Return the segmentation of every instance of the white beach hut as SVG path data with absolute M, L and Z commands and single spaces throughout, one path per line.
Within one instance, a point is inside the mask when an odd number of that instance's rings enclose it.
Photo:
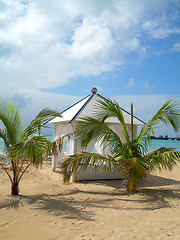
M 97 102 L 97 100 L 105 98 L 98 94 L 96 88 L 92 88 L 92 93 L 82 99 L 65 110 L 61 113 L 63 117 L 56 117 L 50 120 L 47 124 L 53 124 L 54 126 L 53 137 L 54 141 L 63 136 L 67 134 L 72 133 L 75 129 L 75 124 L 81 118 L 89 116 L 93 116 L 92 114 L 94 110 L 94 106 Z M 67 141 L 67 145 L 66 156 L 67 156 L 79 153 L 81 149 L 80 145 L 74 137 L 70 137 Z M 106 156 L 109 150 L 108 148 L 104 148 L 100 141 L 98 142 L 91 142 L 85 150 L 82 151 L 92 152 L 90 151 L 94 150 L 98 153 L 103 154 L 101 155 Z M 122 126 L 116 118 L 110 118 L 106 120 L 107 125 L 113 130 L 123 139 L 122 130 Z M 84 175 L 83 173 L 81 177 L 79 172 L 78 175 L 78 180 L 89 180 L 89 178 L 104 179 L 111 178 L 113 177 L 109 174 L 101 172 L 98 175 L 95 173 L 88 174 L 87 171 Z M 133 121 L 134 127 L 134 131 L 133 136 L 136 137 L 137 135 L 137 126 L 145 126 L 145 123 L 138 118 L 134 117 Z M 128 112 L 122 109 L 126 124 L 130 133 L 131 116 Z M 57 154 L 59 155 L 52 157 L 52 168 L 54 172 L 59 161 L 61 161 L 61 154 Z M 115 174 L 113 178 L 118 178 L 117 174 Z M 91 176 L 94 174 L 95 176 Z

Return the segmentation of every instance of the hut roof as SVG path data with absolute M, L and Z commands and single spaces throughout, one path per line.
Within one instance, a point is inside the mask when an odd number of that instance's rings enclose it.
M 55 117 L 48 122 L 48 124 L 61 123 L 66 123 L 64 122 L 70 123 L 74 121 L 81 120 L 79 119 L 85 117 L 90 116 L 90 117 L 94 116 L 92 114 L 94 111 L 94 106 L 97 101 L 97 100 L 104 99 L 100 94 L 96 94 L 96 91 L 94 91 L 95 88 L 92 89 L 92 94 L 90 94 L 82 99 L 63 111 L 62 113 L 61 111 L 62 116 L 61 118 L 59 117 Z M 122 111 L 125 119 L 126 124 L 130 124 L 131 122 L 131 115 L 125 110 L 121 108 Z M 134 125 L 142 126 L 146 125 L 144 124 L 146 123 L 141 120 L 134 116 L 134 117 L 133 121 Z M 114 118 L 109 118 L 105 121 L 108 123 L 119 123 L 118 119 Z

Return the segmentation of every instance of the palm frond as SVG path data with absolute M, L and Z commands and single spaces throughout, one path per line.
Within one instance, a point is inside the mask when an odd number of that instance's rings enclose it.
M 145 177 L 145 174 L 148 169 L 147 161 L 143 158 L 139 158 L 133 157 L 134 158 L 125 159 L 122 161 L 121 162 L 122 166 L 122 170 L 123 176 L 124 176 L 126 180 L 127 188 L 128 193 L 131 193 L 136 190 L 137 185 L 140 179 L 141 179 Z
M 22 126 L 23 126 L 22 121 L 21 115 L 19 111 L 19 110 L 14 103 L 4 98 L 0 97 L 0 121 L 1 119 L 6 129 L 7 135 L 8 138 L 11 145 L 12 145 L 19 142 L 21 138 Z
M 10 148 L 9 153 L 13 160 L 14 159 L 20 159 L 20 158 L 29 160 L 31 161 L 37 166 L 41 163 L 44 155 L 48 154 L 49 149 L 51 145 L 51 142 L 46 139 L 46 137 L 42 136 L 33 136 L 25 141 L 15 144 Z
M 93 140 L 95 141 L 99 141 L 100 140 L 103 145 L 104 143 L 104 147 L 108 147 L 106 146 L 110 145 L 113 147 L 116 144 L 120 145 L 122 148 L 122 142 L 118 135 L 106 124 L 103 122 L 91 117 L 86 117 L 88 118 L 82 118 L 80 119 L 84 121 L 79 121 L 76 125 L 77 138 L 81 143 L 82 148 L 86 148 L 89 142 Z
M 53 116 L 56 117 L 61 117 L 61 114 L 55 111 L 48 108 L 46 108 L 39 112 L 39 113 L 35 118 L 23 132 L 23 134 L 22 134 L 24 138 L 25 139 L 30 136 L 36 133 L 39 133 L 40 135 L 40 129 L 43 125 L 44 124 Z
M 130 141 L 129 135 L 127 129 L 124 117 L 121 109 L 117 101 L 115 100 L 111 100 L 110 98 L 106 98 L 108 99 L 98 100 L 96 106 L 95 104 L 94 108 L 96 111 L 94 114 L 95 118 L 102 119 L 100 120 L 104 121 L 108 118 L 113 117 L 117 118 L 122 125 L 123 130 L 123 134 L 126 140 L 126 141 Z
M 179 128 L 180 120 L 180 109 L 177 101 L 175 101 L 172 99 L 171 99 L 167 101 L 157 112 L 149 121 L 146 126 L 143 127 L 138 137 L 138 142 L 146 141 L 147 137 L 149 142 L 150 140 L 150 135 L 154 135 L 154 129 L 157 128 L 157 125 L 162 122 L 167 125 L 171 125 L 174 129 L 176 132 Z
M 91 168 L 100 169 L 105 168 L 107 172 L 108 171 L 109 171 L 116 168 L 117 161 L 114 160 L 114 158 L 110 158 L 104 157 L 101 155 L 97 153 L 93 153 L 83 152 L 82 153 L 75 155 L 70 156 L 70 157 L 63 162 L 61 167 L 62 169 L 63 176 L 64 182 L 68 182 L 73 173 L 74 173 L 78 170 L 77 169 L 83 170 L 85 171 L 89 165 Z
M 11 145 L 10 144 L 9 138 L 8 140 L 7 132 L 5 128 L 0 128 L 0 138 L 2 138 L 6 147 L 7 150 Z
M 161 148 L 155 150 L 147 154 L 146 157 L 148 159 L 149 165 L 149 170 L 151 171 L 157 168 L 160 170 L 171 170 L 176 163 L 179 162 L 180 162 L 180 153 L 179 151 L 175 151 L 170 148 L 161 147 Z

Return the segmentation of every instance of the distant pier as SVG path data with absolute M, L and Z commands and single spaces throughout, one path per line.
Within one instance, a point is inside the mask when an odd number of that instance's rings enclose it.
M 178 137 L 168 137 L 168 135 L 162 136 L 161 134 L 159 137 L 151 136 L 151 139 L 163 140 L 167 140 L 171 139 L 172 140 L 180 140 L 180 139 L 179 135 Z

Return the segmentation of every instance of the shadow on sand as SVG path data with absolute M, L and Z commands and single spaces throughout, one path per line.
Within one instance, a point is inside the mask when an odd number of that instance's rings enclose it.
M 5 201 L 0 203 L 0 209 L 2 208 L 6 208 L 6 209 L 10 208 L 19 209 L 20 207 L 24 207 L 28 204 L 32 209 L 37 210 L 42 210 L 48 213 L 52 213 L 56 216 L 60 216 L 64 218 L 83 220 L 87 220 L 88 221 L 92 220 L 91 218 L 91 214 L 89 213 L 87 214 L 86 208 L 81 201 L 77 201 L 72 197 L 68 196 L 67 198 L 65 194 L 57 194 L 53 195 L 47 194 L 41 194 L 37 195 L 26 196 L 22 195 L 14 196 L 9 196 Z M 67 194 L 71 196 L 71 193 Z M 73 195 L 74 191 L 72 191 Z
M 52 213 L 56 216 L 60 216 L 64 218 L 75 219 L 80 220 L 93 221 L 93 216 L 96 214 L 92 208 L 102 209 L 107 208 L 122 210 L 154 210 L 164 208 L 171 208 L 170 200 L 180 200 L 180 181 L 175 180 L 151 175 L 148 180 L 144 185 L 140 187 L 138 192 L 133 195 L 127 195 L 122 185 L 123 180 L 117 180 L 95 181 L 87 182 L 79 183 L 79 188 L 75 188 L 67 192 L 59 194 L 47 194 L 43 193 L 38 195 L 22 196 L 24 195 L 14 196 L 9 196 L 7 199 L 0 203 L 0 208 L 12 208 L 17 209 L 21 207 L 26 207 L 27 204 L 30 208 L 44 211 L 48 213 Z M 93 191 L 88 191 L 88 184 L 92 184 L 96 186 Z M 97 186 L 108 186 L 107 191 L 101 189 Z M 87 185 L 84 187 L 84 183 Z

